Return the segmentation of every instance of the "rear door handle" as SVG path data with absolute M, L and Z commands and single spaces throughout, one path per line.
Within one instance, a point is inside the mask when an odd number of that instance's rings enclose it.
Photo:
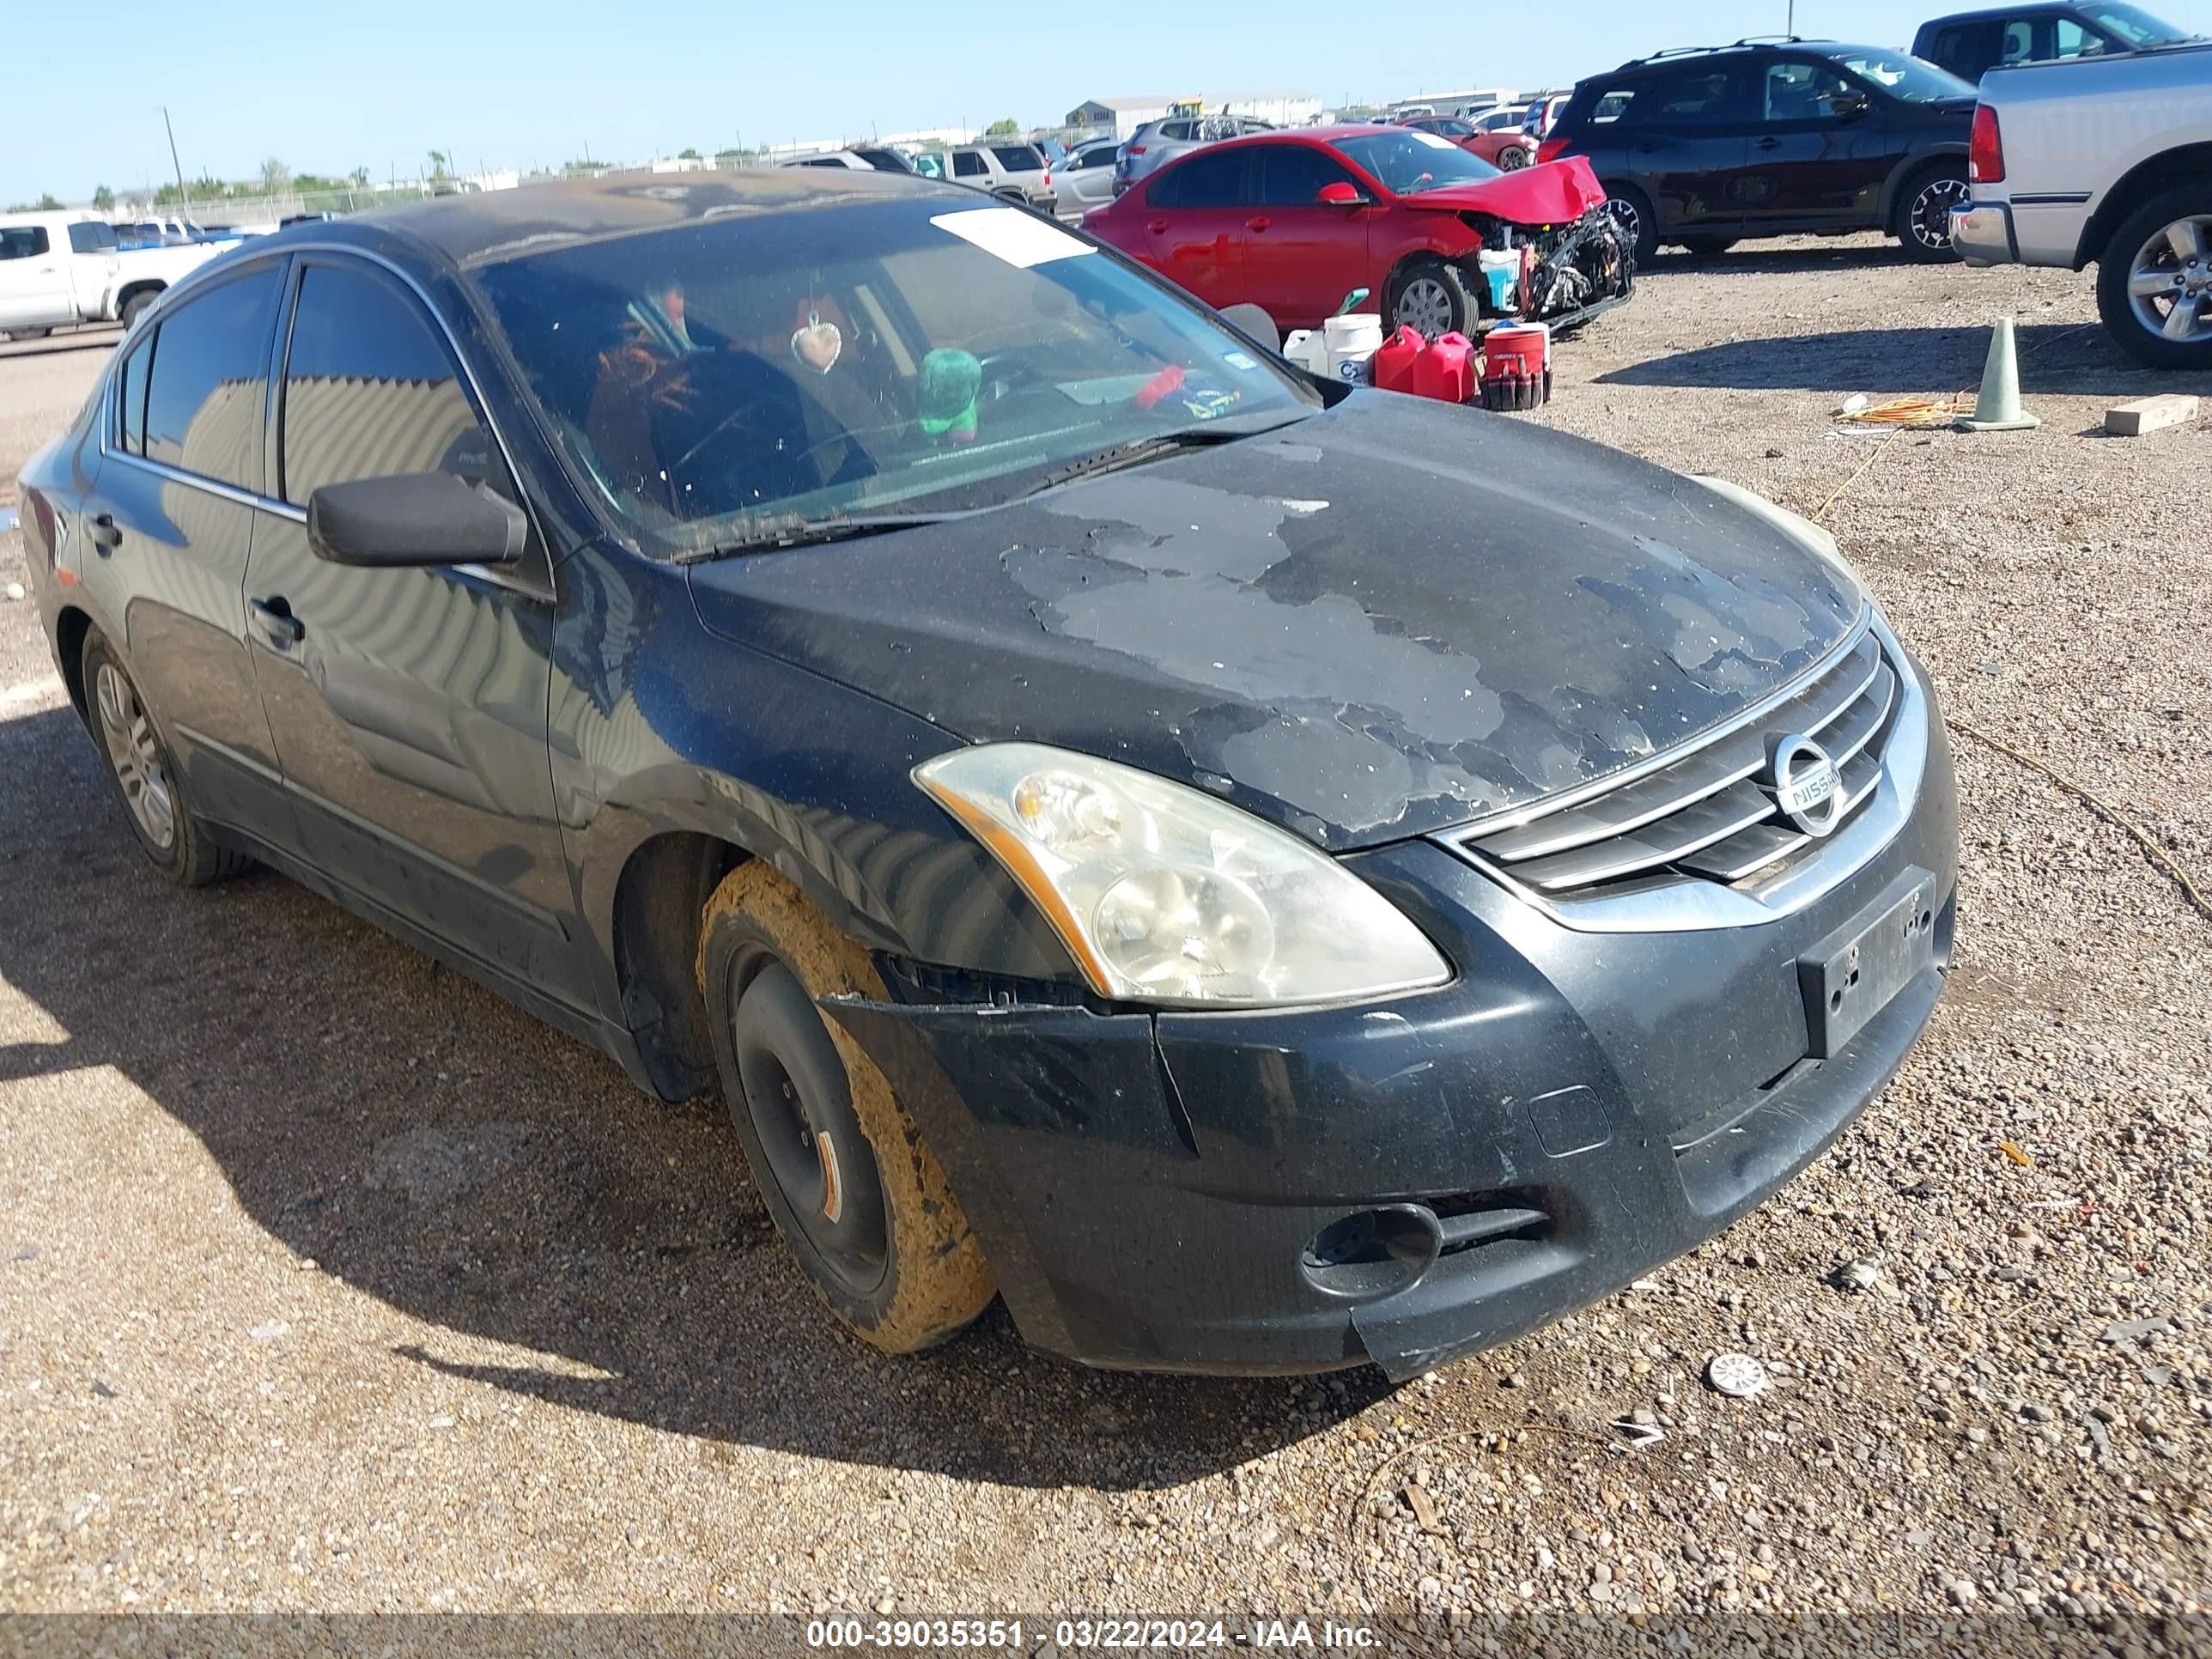
M 1268 216 L 1261 216 L 1249 219 L 1246 222 L 1246 229 L 1254 232 L 1264 232 L 1271 227 L 1272 221 Z
M 304 639 L 304 624 L 292 614 L 289 603 L 279 595 L 268 599 L 248 601 L 248 620 L 257 635 L 274 650 L 287 651 Z
M 1763 150 L 1771 150 L 1781 147 L 1781 141 L 1773 136 L 1765 136 L 1756 141 L 1756 147 Z
M 93 516 L 88 522 L 88 537 L 103 556 L 118 546 L 123 538 L 123 532 L 115 524 L 111 514 L 102 513 Z
M 1153 234 L 1164 234 L 1170 229 L 1170 222 L 1164 218 L 1151 221 L 1146 228 Z

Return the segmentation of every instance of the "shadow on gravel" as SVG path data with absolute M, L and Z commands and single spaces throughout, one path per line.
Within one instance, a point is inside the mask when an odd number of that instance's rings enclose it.
M 44 356 L 72 351 L 112 348 L 121 341 L 124 332 L 118 327 L 106 327 L 91 332 L 53 335 L 40 339 L 20 338 L 0 344 L 0 362 L 9 358 Z
M 1595 384 L 1644 386 L 1944 394 L 1979 383 L 1988 349 L 1990 329 L 1986 326 L 1848 331 L 1738 340 L 1676 353 L 1599 374 Z M 2119 349 L 2099 325 L 2028 324 L 2016 329 L 2023 395 L 2104 395 L 2116 401 L 2164 392 L 2191 392 L 2212 390 L 2203 375 L 2158 372 L 2142 367 Z
M 67 1033 L 61 1041 L 0 1043 L 0 1085 L 30 1076 L 113 1066 L 202 1142 L 249 1214 L 296 1255 L 422 1324 L 390 1351 L 403 1370 L 418 1367 L 710 1442 L 710 1457 L 738 1445 L 1017 1485 L 1144 1488 L 1181 1484 L 1321 1431 L 1389 1392 L 1371 1370 L 1313 1383 L 1091 1374 L 1024 1349 L 1000 1307 L 945 1348 L 905 1360 L 880 1357 L 835 1326 L 790 1261 L 756 1194 L 717 1100 L 669 1109 L 635 1090 L 610 1062 L 286 880 L 264 872 L 198 892 L 175 890 L 143 866 L 94 748 L 65 708 L 0 721 L 0 977 Z M 228 1312 L 241 1345 L 268 1313 L 242 1297 Z M 198 1254 L 191 1242 L 148 1238 L 117 1247 Z M 149 1386 L 190 1392 L 198 1379 L 182 1371 Z
M 1649 264 L 1638 264 L 1638 277 L 1651 275 L 1755 271 L 1764 273 L 1802 273 L 1832 269 L 1855 271 L 1890 267 L 1908 267 L 1914 264 L 1896 243 L 1873 244 L 1856 242 L 1847 246 L 1775 246 L 1746 243 L 1717 255 L 1697 255 L 1682 249 L 1662 247 Z

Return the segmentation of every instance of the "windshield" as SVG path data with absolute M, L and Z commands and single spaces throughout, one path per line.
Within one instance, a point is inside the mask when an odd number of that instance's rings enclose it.
M 1407 128 L 1393 128 L 1335 141 L 1334 147 L 1359 165 L 1396 196 L 1478 182 L 1500 176 L 1499 170 L 1467 150 L 1435 134 Z
M 2172 26 L 2133 5 L 2117 3 L 2089 3 L 2080 6 L 2081 12 L 2094 22 L 2100 24 L 2132 46 L 2142 47 L 2176 44 L 2196 39 L 2190 33 Z
M 1847 47 L 1830 54 L 1831 60 L 1898 98 L 1909 102 L 1932 102 L 1954 99 L 1973 100 L 1977 94 L 1973 85 L 1929 63 L 1901 52 Z
M 842 519 L 974 510 L 1009 501 L 1085 458 L 1224 422 L 1217 433 L 1256 429 L 1310 413 L 1320 395 L 1212 320 L 1073 234 L 1015 207 L 967 206 L 957 197 L 932 192 L 910 199 L 851 198 L 717 219 L 514 258 L 476 271 L 534 392 L 612 517 L 643 551 L 681 558 Z

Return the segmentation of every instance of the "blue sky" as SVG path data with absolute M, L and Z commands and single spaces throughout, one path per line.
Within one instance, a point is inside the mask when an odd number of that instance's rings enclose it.
M 1433 9 L 1465 44 L 1444 51 L 1401 9 L 1307 0 L 1236 6 L 1121 0 L 1103 6 L 893 4 L 871 0 L 767 7 L 710 0 L 477 0 L 467 4 L 403 0 L 331 9 L 253 0 L 106 0 L 93 11 L 56 4 L 16 6 L 6 33 L 9 71 L 0 119 L 0 202 L 52 192 L 80 202 L 100 182 L 120 190 L 170 176 L 161 106 L 168 104 L 186 176 L 247 177 L 273 154 L 297 171 L 415 174 L 431 148 L 452 152 L 459 167 L 553 165 L 574 155 L 629 159 L 696 149 L 1014 118 L 1048 123 L 1087 96 L 1297 89 L 1334 101 L 1481 85 L 1561 83 L 1661 46 L 1782 30 L 1786 0 L 1478 0 Z M 1947 0 L 1797 0 L 1798 32 L 1899 46 Z M 2212 0 L 2148 0 L 2149 9 L 2185 26 L 2212 32 Z

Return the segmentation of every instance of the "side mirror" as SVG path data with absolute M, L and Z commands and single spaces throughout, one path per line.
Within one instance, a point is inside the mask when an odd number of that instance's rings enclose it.
M 309 545 L 317 556 L 333 563 L 365 568 L 416 568 L 513 562 L 522 556 L 527 539 L 527 520 L 520 509 L 487 489 L 442 471 L 380 477 L 322 487 L 312 492 L 307 510 Z
M 1859 118 L 1869 113 L 1869 101 L 1864 92 L 1848 90 L 1830 95 L 1828 103 L 1831 112 L 1838 118 L 1848 120 Z
M 1322 185 L 1317 192 L 1316 199 L 1318 204 L 1341 207 L 1359 206 L 1366 201 L 1365 196 L 1353 185 L 1340 179 Z

